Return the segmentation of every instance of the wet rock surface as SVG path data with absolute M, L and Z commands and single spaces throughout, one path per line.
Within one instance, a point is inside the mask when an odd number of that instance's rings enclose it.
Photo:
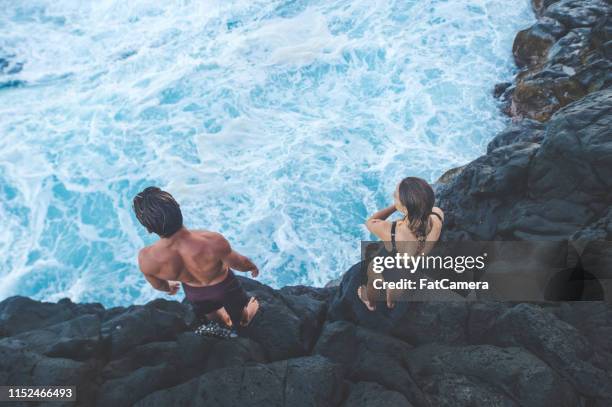
M 251 295 L 257 296 L 262 306 L 258 315 L 235 339 L 204 338 L 192 333 L 198 322 L 188 304 L 158 299 L 145 305 L 106 309 L 99 304 L 45 303 L 17 296 L 0 302 L 0 385 L 76 385 L 79 406 L 240 406 L 612 406 L 612 307 L 605 302 L 526 304 L 481 302 L 399 303 L 391 310 L 380 304 L 375 312 L 368 311 L 355 294 L 361 278 L 359 263 L 345 273 L 337 286 L 325 288 L 287 287 L 276 290 L 249 279 L 239 279 Z M 611 27 L 609 2 L 601 0 L 535 0 L 536 24 L 517 35 L 513 50 L 520 71 L 514 84 L 504 84 L 495 91 L 508 100 L 513 122 L 490 142 L 486 154 L 463 167 L 448 171 L 437 186 L 438 200 L 446 215 L 443 239 L 506 240 L 533 240 L 612 239 L 612 92 L 610 88 Z M 9 63 L 0 59 L 1 74 L 8 75 Z
M 610 56 L 612 35 L 611 4 L 604 0 L 540 0 L 533 3 L 539 16 L 538 20 L 533 26 L 517 33 L 513 47 L 513 52 L 517 66 L 522 69 L 516 79 L 516 85 L 511 89 L 510 104 L 507 110 L 512 116 L 519 118 L 530 118 L 543 122 L 548 120 L 559 109 L 580 99 L 589 93 L 608 88 L 612 80 L 612 63 Z

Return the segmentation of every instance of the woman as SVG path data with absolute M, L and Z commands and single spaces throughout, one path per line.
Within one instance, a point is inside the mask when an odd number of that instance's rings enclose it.
M 370 232 L 386 242 L 391 242 L 392 253 L 397 252 L 413 255 L 417 253 L 428 253 L 440 236 L 444 217 L 443 211 L 439 207 L 434 207 L 435 197 L 433 189 L 425 180 L 415 177 L 406 177 L 398 184 L 394 192 L 394 204 L 373 214 L 366 222 L 366 226 Z M 376 307 L 368 300 L 367 287 L 363 285 L 358 288 L 358 295 L 369 310 L 373 311 Z M 390 222 L 385 220 L 397 210 L 405 216 L 401 220 Z M 391 291 L 387 291 L 387 306 L 392 309 L 394 305 Z M 418 242 L 418 244 L 400 244 L 396 242 Z

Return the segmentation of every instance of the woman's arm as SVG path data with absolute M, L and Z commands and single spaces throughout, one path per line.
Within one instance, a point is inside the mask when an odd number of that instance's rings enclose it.
M 388 207 L 380 210 L 373 214 L 368 220 L 368 221 L 373 220 L 385 220 L 396 211 L 396 209 L 395 205 L 391 205 Z
M 366 226 L 369 231 L 381 239 L 386 241 L 390 240 L 390 236 L 391 224 L 385 220 L 396 211 L 394 204 L 388 207 L 378 211 L 371 216 L 366 222 Z

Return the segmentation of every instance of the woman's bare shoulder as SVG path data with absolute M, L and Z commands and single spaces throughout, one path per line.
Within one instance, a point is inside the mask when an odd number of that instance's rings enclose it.
M 444 213 L 442 209 L 438 207 L 433 207 L 432 212 L 438 214 L 441 218 L 443 221 L 444 217 Z

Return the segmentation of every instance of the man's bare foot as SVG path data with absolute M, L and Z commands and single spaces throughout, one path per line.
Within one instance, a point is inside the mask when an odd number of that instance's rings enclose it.
M 376 308 L 375 306 L 371 304 L 367 297 L 366 290 L 366 286 L 363 285 L 358 287 L 357 294 L 359 298 L 370 311 L 374 311 Z
M 255 297 L 251 297 L 248 303 L 243 310 L 241 322 L 241 326 L 244 327 L 248 326 L 258 311 L 259 309 L 259 302 Z
M 224 324 L 229 327 L 232 327 L 232 322 L 230 317 L 224 307 L 221 308 L 206 315 L 209 321 L 213 321 L 218 322 Z

